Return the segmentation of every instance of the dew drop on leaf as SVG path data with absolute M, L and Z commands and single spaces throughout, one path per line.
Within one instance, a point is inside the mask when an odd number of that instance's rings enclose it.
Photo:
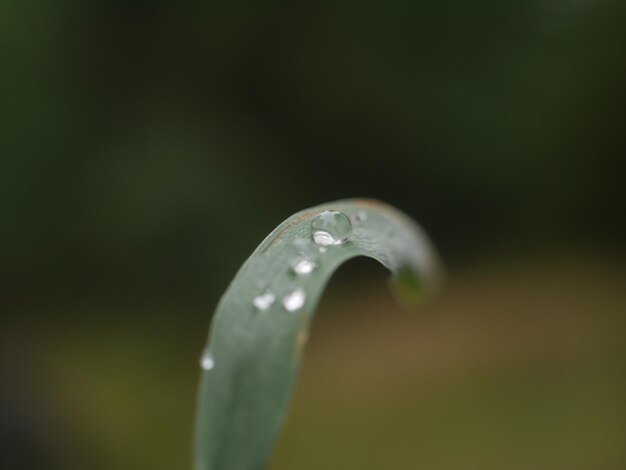
M 307 257 L 301 256 L 296 258 L 292 264 L 292 269 L 295 273 L 299 275 L 304 275 L 309 274 L 317 268 L 317 263 L 313 260 Z
M 255 308 L 261 311 L 265 311 L 273 304 L 275 300 L 275 294 L 268 290 L 261 294 L 257 296 L 253 299 L 253 304 Z
M 300 309 L 304 305 L 306 298 L 306 294 L 301 288 L 297 288 L 288 294 L 283 298 L 283 305 L 286 310 L 290 312 L 294 312 Z
M 350 217 L 351 222 L 354 224 L 359 224 L 364 222 L 367 220 L 368 216 L 367 212 L 363 210 L 358 210 L 355 214 Z
M 323 246 L 338 245 L 346 241 L 352 232 L 352 225 L 349 218 L 343 213 L 336 211 L 324 211 L 316 216 L 311 223 L 311 227 L 313 239 L 317 244 Z
M 202 369 L 207 370 L 212 370 L 215 364 L 214 358 L 210 352 L 205 352 L 201 357 L 200 361 L 200 365 Z

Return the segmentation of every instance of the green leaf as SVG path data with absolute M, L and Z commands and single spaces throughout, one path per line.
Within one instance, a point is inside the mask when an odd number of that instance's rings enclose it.
M 247 470 L 264 468 L 281 429 L 313 314 L 325 285 L 334 271 L 345 261 L 356 256 L 366 256 L 376 259 L 394 273 L 392 279 L 395 292 L 404 299 L 412 300 L 419 294 L 432 289 L 438 280 L 438 265 L 430 242 L 416 223 L 397 209 L 374 200 L 353 199 L 326 204 L 297 213 L 278 226 L 259 246 L 238 272 L 219 303 L 211 327 L 209 341 L 201 360 L 203 366 L 196 419 L 194 465 L 196 470 Z

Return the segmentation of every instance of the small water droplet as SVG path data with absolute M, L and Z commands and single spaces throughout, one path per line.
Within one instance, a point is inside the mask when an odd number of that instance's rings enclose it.
M 324 211 L 318 215 L 312 220 L 311 225 L 313 240 L 320 246 L 338 245 L 346 241 L 352 232 L 352 225 L 349 218 L 343 213 L 336 211 Z
M 297 288 L 283 298 L 283 305 L 286 310 L 290 312 L 294 312 L 300 309 L 304 304 L 306 300 L 306 294 L 301 288 Z
M 201 368 L 205 370 L 212 370 L 215 364 L 215 361 L 211 353 L 207 352 L 201 356 L 200 363 Z
M 358 224 L 362 223 L 367 220 L 368 216 L 367 212 L 363 210 L 358 210 L 355 214 L 351 216 L 351 220 L 353 224 Z
M 275 294 L 268 290 L 263 293 L 257 296 L 253 300 L 253 305 L 259 310 L 264 311 L 268 309 L 275 301 Z
M 292 269 L 296 274 L 301 275 L 311 274 L 310 273 L 317 268 L 317 264 L 314 260 L 304 256 L 298 256 L 292 264 Z

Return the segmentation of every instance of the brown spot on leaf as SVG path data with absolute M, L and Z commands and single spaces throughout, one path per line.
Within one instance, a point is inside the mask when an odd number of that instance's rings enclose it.
M 260 254 L 265 254 L 267 250 L 273 246 L 282 236 L 294 226 L 306 220 L 311 218 L 314 213 L 312 211 L 308 211 L 303 213 L 289 222 L 286 226 L 281 229 L 279 233 L 277 233 L 263 249 Z

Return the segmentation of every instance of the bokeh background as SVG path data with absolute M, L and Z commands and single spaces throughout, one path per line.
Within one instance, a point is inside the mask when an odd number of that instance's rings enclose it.
M 626 148 L 626 2 L 617 0 L 441 1 L 389 2 L 368 8 L 341 1 L 288 6 L 268 1 L 227 6 L 211 2 L 151 0 L 3 1 L 0 7 L 0 368 L 0 460 L 6 469 L 188 469 L 199 356 L 215 304 L 243 260 L 278 223 L 297 210 L 334 199 L 356 196 L 376 197 L 397 206 L 419 220 L 437 244 L 448 271 L 447 289 L 414 314 L 399 309 L 385 288 L 386 272 L 372 261 L 352 261 L 336 274 L 318 313 L 288 421 L 270 469 L 626 469 L 626 282 L 624 157 Z

